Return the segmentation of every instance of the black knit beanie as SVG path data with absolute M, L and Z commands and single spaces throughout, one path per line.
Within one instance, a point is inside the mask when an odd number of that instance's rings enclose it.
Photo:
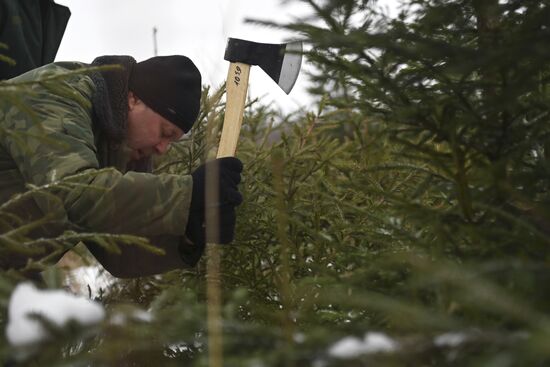
M 172 56 L 157 56 L 135 64 L 129 79 L 129 89 L 151 109 L 182 129 L 184 132 L 188 132 L 197 118 L 200 106 L 201 90 L 201 76 L 199 71 L 189 58 L 179 55 Z

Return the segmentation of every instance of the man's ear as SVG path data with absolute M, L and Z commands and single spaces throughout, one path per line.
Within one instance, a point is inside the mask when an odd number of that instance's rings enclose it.
M 140 101 L 138 97 L 131 91 L 129 91 L 128 94 L 128 109 L 129 111 L 133 109 Z

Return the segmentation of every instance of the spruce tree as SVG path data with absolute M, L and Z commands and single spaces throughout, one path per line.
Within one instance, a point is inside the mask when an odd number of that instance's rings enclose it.
M 352 0 L 309 0 L 312 16 L 284 26 L 299 33 L 310 43 L 307 60 L 314 65 L 311 93 L 318 98 L 313 110 L 281 115 L 259 101 L 249 101 L 238 153 L 245 166 L 235 242 L 221 249 L 223 365 L 254 366 L 383 366 L 546 365 L 550 357 L 546 345 L 550 337 L 548 284 L 549 190 L 548 42 L 548 1 L 510 0 L 404 0 L 397 17 L 387 17 L 379 7 L 383 2 Z M 73 326 L 55 332 L 56 338 L 40 346 L 38 356 L 20 364 L 29 365 L 209 366 L 206 316 L 205 259 L 194 271 L 175 271 L 162 276 L 115 282 L 99 297 L 108 309 L 109 319 L 92 331 Z M 159 171 L 185 175 L 213 154 L 223 117 L 222 91 L 205 90 L 202 112 L 190 141 L 178 143 L 157 166 Z M 21 275 L 13 271 L 0 274 L 0 303 L 5 310 L 10 291 Z M 365 349 L 364 334 L 382 333 L 394 343 L 379 352 Z M 358 353 L 339 354 L 336 347 L 343 341 L 363 348 Z M 5 359 L 15 351 L 3 341 L 0 345 L 0 356 Z M 145 309 L 151 316 L 150 321 L 139 317 Z M 13 230 L 4 223 L 3 237 Z M 2 244 L 2 254 L 9 256 L 10 249 Z

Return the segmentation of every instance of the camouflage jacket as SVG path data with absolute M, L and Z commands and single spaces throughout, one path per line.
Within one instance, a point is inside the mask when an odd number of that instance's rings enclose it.
M 165 250 L 165 255 L 155 255 L 135 246 L 125 245 L 121 254 L 110 253 L 100 246 L 86 243 L 93 254 L 114 276 L 131 277 L 154 274 L 195 264 L 198 258 L 182 262 L 178 245 L 192 246 L 184 236 L 189 208 L 192 185 L 192 176 L 144 173 L 127 171 L 129 155 L 124 143 L 114 146 L 93 128 L 92 97 L 96 87 L 89 75 L 81 73 L 66 74 L 82 64 L 61 63 L 43 66 L 11 80 L 0 86 L 0 205 L 29 187 L 35 188 L 29 198 L 10 204 L 10 211 L 26 221 L 44 219 L 46 223 L 31 231 L 29 235 L 33 238 L 58 236 L 68 229 L 84 232 L 139 235 L 150 238 L 151 243 Z M 14 266 L 6 259 L 2 259 L 2 266 Z

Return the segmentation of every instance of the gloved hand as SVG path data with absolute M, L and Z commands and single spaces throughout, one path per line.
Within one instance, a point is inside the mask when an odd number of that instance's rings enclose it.
M 242 203 L 242 197 L 237 186 L 240 182 L 243 165 L 239 159 L 232 157 L 226 157 L 207 162 L 200 166 L 192 173 L 193 183 L 193 189 L 186 235 L 196 245 L 203 246 L 207 242 L 222 244 L 227 244 L 233 241 L 236 220 L 235 207 Z M 211 218 L 219 212 L 219 222 L 215 228 L 209 228 L 209 234 L 206 233 L 205 222 L 207 218 Z M 207 185 L 213 185 L 218 194 L 218 198 L 205 198 L 208 191 Z M 212 178 L 213 182 L 206 182 L 208 174 L 208 179 Z

